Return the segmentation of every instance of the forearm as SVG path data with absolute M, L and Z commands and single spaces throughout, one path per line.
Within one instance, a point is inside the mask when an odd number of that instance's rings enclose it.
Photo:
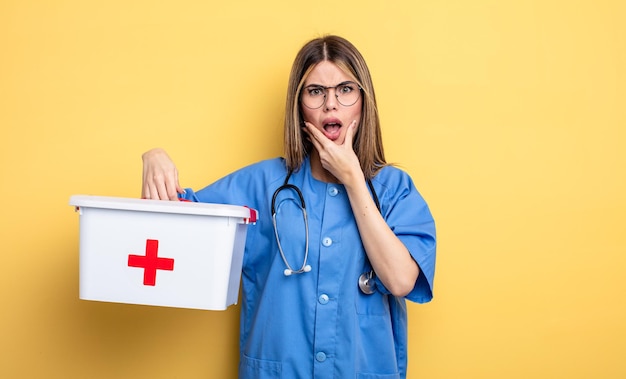
M 413 289 L 419 273 L 419 268 L 405 246 L 386 223 L 375 204 L 364 180 L 355 179 L 348 183 L 344 183 L 357 224 L 363 245 L 369 260 L 377 276 L 391 293 L 396 296 L 405 296 Z

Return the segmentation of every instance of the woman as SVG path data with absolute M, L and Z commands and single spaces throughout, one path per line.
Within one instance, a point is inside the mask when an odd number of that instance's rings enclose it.
M 407 320 L 405 299 L 421 303 L 431 301 L 435 259 L 435 226 L 428 207 L 405 172 L 389 165 L 385 161 L 373 85 L 366 63 L 356 48 L 344 38 L 327 36 L 309 41 L 297 55 L 290 73 L 284 127 L 285 157 L 263 161 L 241 169 L 197 192 L 179 187 L 176 167 L 162 149 L 154 149 L 144 154 L 143 198 L 175 200 L 179 197 L 194 201 L 246 205 L 259 210 L 259 221 L 248 229 L 243 265 L 240 340 L 239 378 L 402 378 L 406 376 L 407 352 Z

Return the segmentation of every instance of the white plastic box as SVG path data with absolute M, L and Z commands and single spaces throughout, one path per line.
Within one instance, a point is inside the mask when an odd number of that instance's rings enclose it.
M 76 195 L 70 198 L 70 202 L 80 215 L 80 298 L 87 300 L 213 310 L 224 310 L 230 305 L 237 304 L 247 227 L 256 221 L 257 211 L 246 207 L 228 205 Z

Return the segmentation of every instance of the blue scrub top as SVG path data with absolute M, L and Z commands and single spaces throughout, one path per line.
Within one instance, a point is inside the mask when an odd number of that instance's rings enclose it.
M 310 272 L 288 276 L 283 273 L 286 267 L 279 253 L 272 224 L 271 201 L 275 190 L 283 184 L 287 174 L 284 159 L 278 158 L 260 162 L 241 169 L 196 192 L 188 188 L 183 198 L 200 202 L 244 205 L 259 210 L 258 222 L 248 228 L 243 264 L 240 339 L 239 377 L 257 379 L 292 378 L 405 378 L 407 362 L 407 319 L 405 299 L 392 296 L 377 278 L 377 291 L 371 295 L 364 295 L 358 288 L 358 277 L 370 269 L 345 189 L 339 184 L 322 182 L 313 178 L 308 158 L 299 171 L 293 173 L 289 181 L 300 189 L 304 198 L 308 217 L 309 239 L 308 264 L 313 268 Z M 371 180 L 380 201 L 382 215 L 389 226 L 408 249 L 421 269 L 413 291 L 405 298 L 419 303 L 431 301 L 435 264 L 435 224 L 427 205 L 406 172 L 387 165 Z M 302 266 L 305 250 L 305 228 L 298 197 L 292 190 L 282 190 L 276 198 L 276 207 L 278 231 L 285 255 L 292 268 L 297 270 Z

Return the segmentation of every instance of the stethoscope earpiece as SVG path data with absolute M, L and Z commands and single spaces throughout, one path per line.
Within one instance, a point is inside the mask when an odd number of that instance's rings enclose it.
M 311 270 L 311 266 L 307 264 L 302 268 L 299 270 L 294 270 L 289 268 L 285 269 L 283 273 L 284 273 L 285 276 L 290 276 L 293 274 L 300 274 L 306 272 L 310 272 Z

